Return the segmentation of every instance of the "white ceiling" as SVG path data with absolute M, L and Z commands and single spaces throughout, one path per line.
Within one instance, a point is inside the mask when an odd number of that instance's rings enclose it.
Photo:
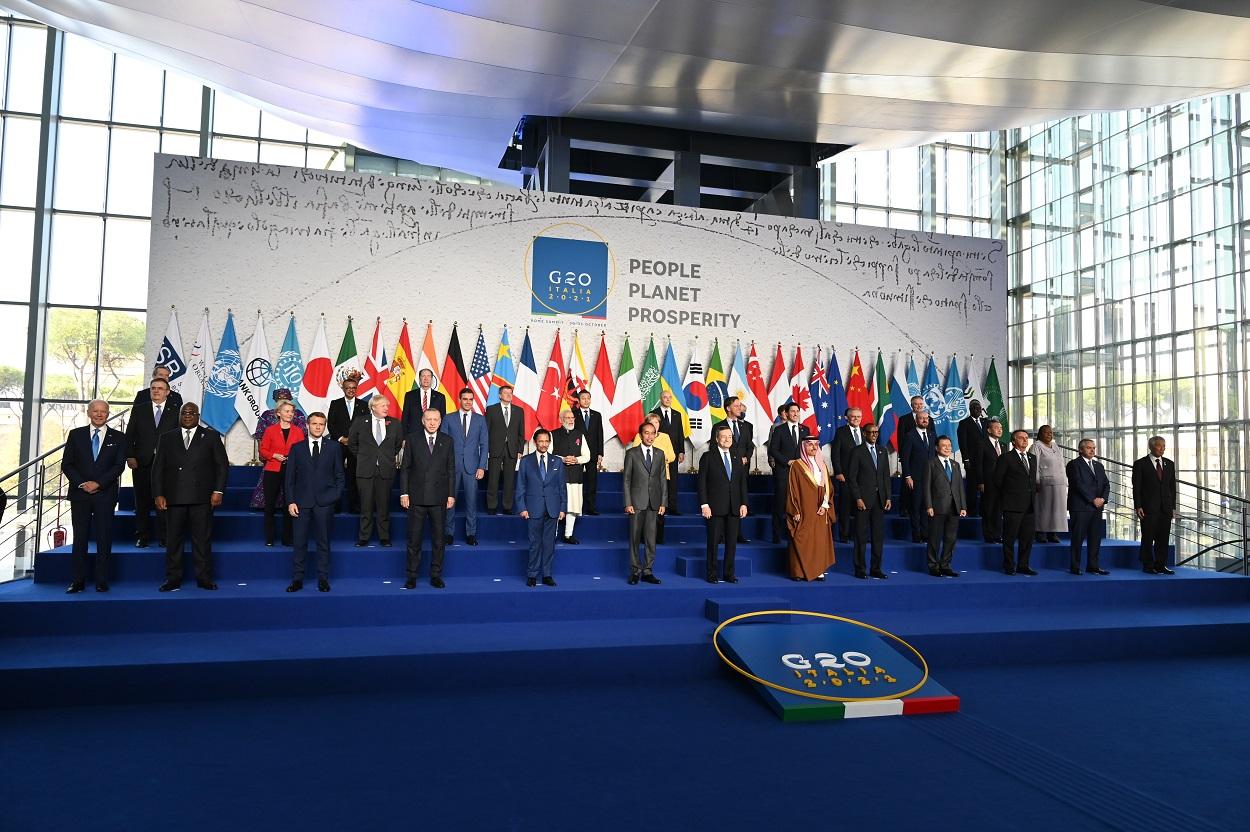
M 1250 3 L 1230 0 L 995 0 L 757 0 L 112 0 L 3 0 L 6 6 L 48 24 L 144 57 L 255 101 L 276 114 L 379 152 L 503 180 L 515 176 L 495 168 L 520 115 L 566 115 L 877 148 L 915 145 L 943 134 L 1021 126 L 1082 112 L 1154 105 L 1250 86 Z

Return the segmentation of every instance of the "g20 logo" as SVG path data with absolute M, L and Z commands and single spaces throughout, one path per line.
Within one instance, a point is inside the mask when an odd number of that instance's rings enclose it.
M 813 658 L 815 665 L 801 654 L 794 653 L 781 656 L 781 663 L 788 668 L 795 670 L 804 670 L 811 669 L 815 666 L 826 668 L 840 669 L 848 666 L 853 667 L 866 667 L 872 664 L 871 657 L 861 652 L 853 651 L 846 651 L 839 656 L 831 653 L 814 653 Z
M 570 316 L 601 320 L 607 317 L 607 301 L 611 286 L 609 277 L 611 258 L 607 242 L 601 239 L 579 239 L 539 235 L 533 239 L 528 266 L 531 292 L 531 314 L 549 317 Z M 586 227 L 571 223 L 562 223 L 544 230 L 544 233 L 565 226 L 581 235 L 599 236 Z

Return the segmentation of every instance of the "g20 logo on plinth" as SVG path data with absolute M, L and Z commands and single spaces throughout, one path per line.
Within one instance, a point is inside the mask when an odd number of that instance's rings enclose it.
M 587 227 L 576 223 L 560 223 L 547 228 L 532 240 L 526 260 L 527 275 L 531 293 L 531 314 L 550 317 L 573 316 L 596 320 L 606 320 L 608 296 L 615 281 L 615 270 L 608 244 L 598 233 Z M 552 236 L 557 231 L 570 236 Z

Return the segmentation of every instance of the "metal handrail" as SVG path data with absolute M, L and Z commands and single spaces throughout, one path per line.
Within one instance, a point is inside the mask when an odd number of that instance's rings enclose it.
M 0 476 L 0 484 L 25 469 L 40 462 L 57 453 L 62 451 L 67 443 L 64 442 L 57 446 L 24 463 L 6 474 Z M 104 424 L 107 425 L 129 413 L 132 408 L 126 407 L 109 417 Z
M 1206 547 L 1181 561 L 1177 561 L 1176 565 L 1183 565 L 1212 551 L 1223 546 L 1250 542 L 1244 538 L 1229 540 L 1219 542 Z
M 1177 486 L 1183 485 L 1219 495 L 1224 498 L 1243 504 L 1246 508 L 1250 510 L 1250 499 L 1232 495 L 1210 487 L 1178 479 Z M 1102 462 L 1129 469 L 1133 467 L 1132 463 L 1127 463 L 1098 455 L 1095 457 Z M 1056 442 L 1059 447 L 1079 454 L 1079 449 Z

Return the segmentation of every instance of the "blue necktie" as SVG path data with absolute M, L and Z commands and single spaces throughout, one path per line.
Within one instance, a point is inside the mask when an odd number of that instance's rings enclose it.
M 98 459 L 100 444 L 99 429 L 95 429 L 93 432 L 92 445 L 93 460 Z
M 951 466 L 949 460 L 944 461 L 945 474 L 948 481 L 952 481 L 953 476 Z
M 540 454 L 539 458 L 540 476 L 543 481 L 545 481 L 547 474 L 545 459 L 545 454 Z
M 875 445 L 870 445 L 869 448 L 870 455 L 872 460 L 874 469 L 877 467 L 877 456 L 876 449 Z
M 723 452 L 723 459 L 727 476 L 732 481 L 732 467 L 731 462 L 729 456 L 727 452 Z

